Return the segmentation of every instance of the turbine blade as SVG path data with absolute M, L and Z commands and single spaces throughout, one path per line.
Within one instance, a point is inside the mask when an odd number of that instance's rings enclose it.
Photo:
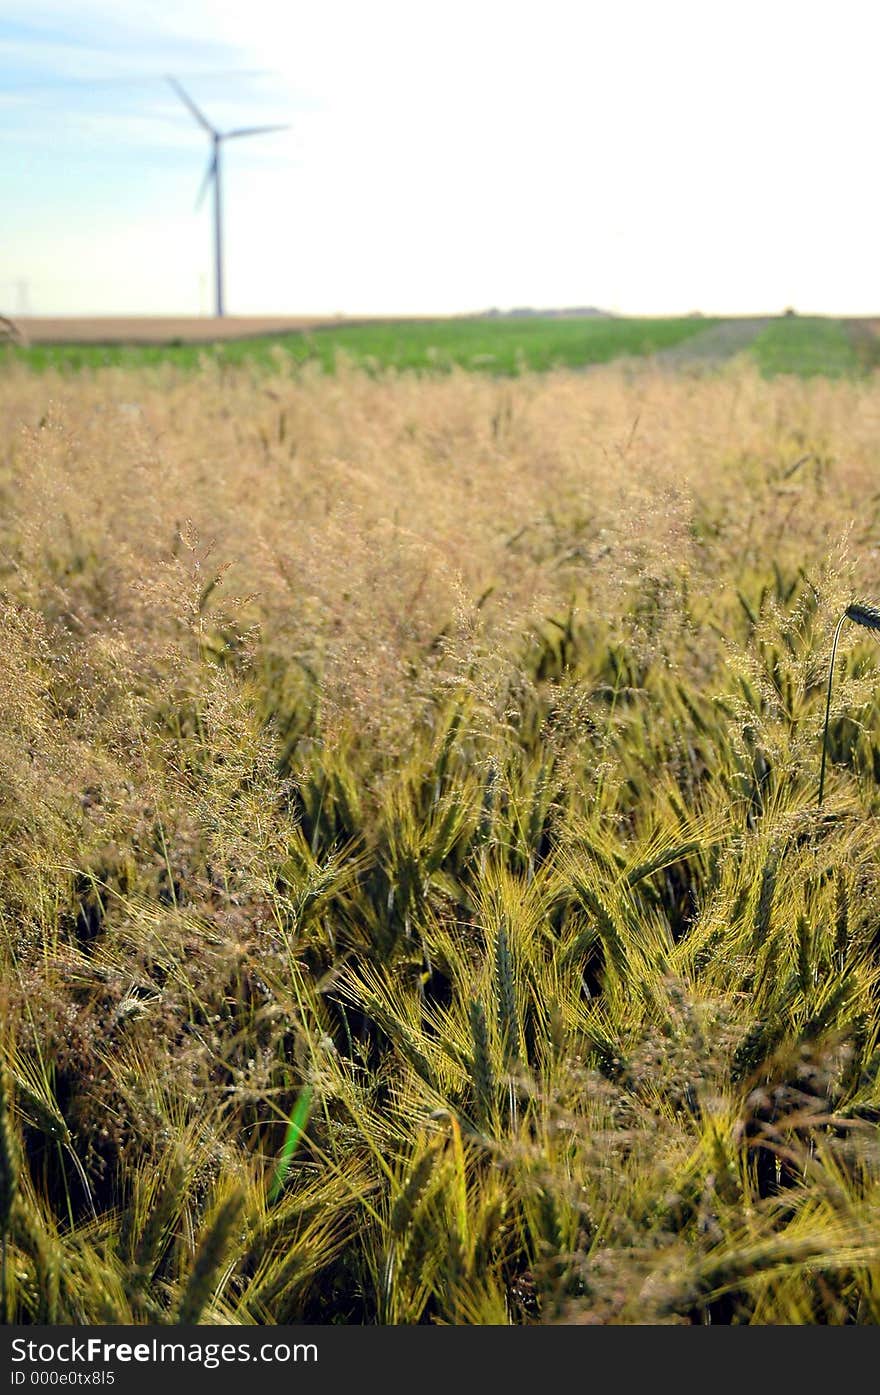
M 195 208 L 198 209 L 202 203 L 212 180 L 216 178 L 217 170 L 217 157 L 215 153 L 210 160 L 196 201 Z
M 271 125 L 248 128 L 240 128 L 227 132 L 221 134 L 221 139 L 228 139 L 254 135 L 265 134 L 290 129 L 289 124 L 282 124 L 278 125 Z
M 174 77 L 166 75 L 169 82 L 197 121 L 212 137 L 218 134 L 214 128 Z

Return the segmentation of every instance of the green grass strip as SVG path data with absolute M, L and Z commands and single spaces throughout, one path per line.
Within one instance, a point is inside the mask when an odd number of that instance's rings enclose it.
M 844 324 L 840 320 L 793 316 L 774 320 L 754 341 L 750 349 L 765 377 L 787 374 L 803 377 L 826 376 L 832 378 L 859 376 L 864 370 L 864 362 Z

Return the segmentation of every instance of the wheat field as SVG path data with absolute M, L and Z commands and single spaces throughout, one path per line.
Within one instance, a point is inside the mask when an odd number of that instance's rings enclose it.
M 25 1323 L 854 1324 L 880 1319 L 880 1042 L 878 1038 L 878 671 L 874 636 L 845 628 L 835 671 L 824 804 L 816 801 L 831 636 L 846 605 L 880 599 L 880 381 L 764 380 L 741 363 L 698 377 L 640 365 L 496 378 L 295 370 L 280 359 L 273 373 L 223 365 L 52 376 L 9 362 L 0 376 L 0 605 L 4 649 L 0 677 L 0 1318 Z

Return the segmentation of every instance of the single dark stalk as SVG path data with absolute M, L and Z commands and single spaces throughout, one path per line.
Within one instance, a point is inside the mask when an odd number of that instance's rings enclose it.
M 818 807 L 821 807 L 823 800 L 827 753 L 827 741 L 835 659 L 841 629 L 845 620 L 849 619 L 865 628 L 880 632 L 880 608 L 869 604 L 853 603 L 848 606 L 838 622 L 834 636 L 828 678 L 818 798 Z
M 818 807 L 822 806 L 823 799 L 827 752 L 827 741 L 834 667 L 840 632 L 848 614 L 844 613 L 838 622 L 834 636 L 828 679 L 821 762 L 818 798 Z

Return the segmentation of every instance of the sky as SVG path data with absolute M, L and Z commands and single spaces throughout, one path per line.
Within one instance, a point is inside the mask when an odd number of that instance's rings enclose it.
M 880 16 L 875 0 L 737 0 L 442 0 L 0 0 L 0 314 L 201 314 L 213 311 L 212 200 L 195 205 L 210 153 L 208 138 L 166 80 L 174 74 L 217 129 L 284 122 L 281 133 L 230 141 L 223 149 L 226 308 L 229 314 L 451 314 L 496 308 L 587 306 L 633 314 L 880 313 L 876 74 Z

